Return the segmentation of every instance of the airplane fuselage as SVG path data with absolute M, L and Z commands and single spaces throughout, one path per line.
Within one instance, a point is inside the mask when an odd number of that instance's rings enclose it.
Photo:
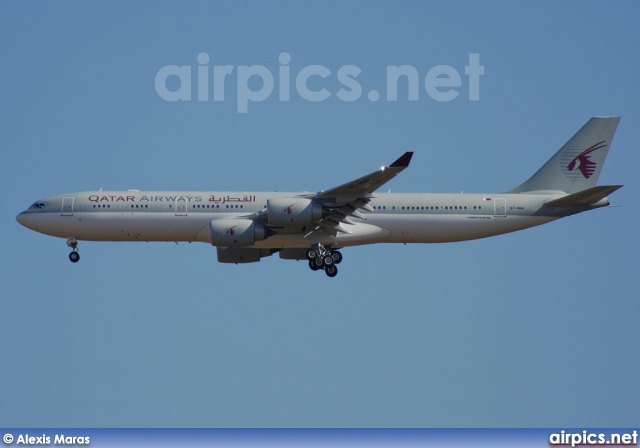
M 37 202 L 38 207 L 33 207 L 19 215 L 18 219 L 23 225 L 41 233 L 58 237 L 97 241 L 168 241 L 212 243 L 209 223 L 214 220 L 258 213 L 266 208 L 267 200 L 275 198 L 295 198 L 308 193 L 276 192 L 188 192 L 134 191 L 112 192 L 98 191 L 66 194 L 47 198 Z M 295 233 L 279 233 L 247 247 L 264 248 L 306 247 L 318 243 L 335 247 L 342 247 L 376 243 L 438 243 L 477 239 L 511 232 L 543 224 L 564 216 L 561 209 L 544 206 L 545 202 L 564 196 L 559 191 L 547 194 L 471 194 L 395 193 L 378 193 L 369 204 L 373 211 L 363 211 L 364 219 L 355 219 L 353 224 L 344 226 L 349 233 L 338 233 L 335 237 L 325 233 L 310 238 L 301 226 L 294 227 Z
M 478 239 L 507 233 L 543 224 L 562 217 L 609 205 L 607 195 L 619 189 L 620 185 L 597 186 L 596 182 L 618 123 L 619 117 L 593 117 L 528 180 L 505 193 L 493 194 L 377 193 L 378 189 L 409 166 L 414 152 L 406 152 L 390 165 L 339 186 L 316 192 L 237 192 L 113 191 L 93 191 L 54 196 L 38 201 L 16 217 L 21 224 L 38 232 L 67 239 L 67 245 L 73 249 L 68 258 L 74 263 L 79 261 L 78 240 L 109 241 L 164 241 L 205 242 L 216 246 L 218 261 L 225 263 L 251 263 L 278 252 L 282 259 L 307 259 L 311 270 L 322 270 L 330 277 L 335 277 L 343 257 L 339 249 L 351 246 L 381 243 L 441 243 Z

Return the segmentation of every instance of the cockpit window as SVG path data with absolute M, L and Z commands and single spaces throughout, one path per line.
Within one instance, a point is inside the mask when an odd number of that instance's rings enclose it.
M 30 209 L 43 209 L 45 208 L 45 204 L 38 202 L 35 203 L 28 208 Z

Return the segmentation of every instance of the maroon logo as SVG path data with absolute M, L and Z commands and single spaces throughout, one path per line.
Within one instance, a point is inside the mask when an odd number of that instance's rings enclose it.
M 596 163 L 589 158 L 592 152 L 607 146 L 603 141 L 598 143 L 587 149 L 578 155 L 571 161 L 567 167 L 568 171 L 574 171 L 576 168 L 579 169 L 583 176 L 588 179 L 592 176 L 595 171 L 596 167 Z
M 292 204 L 288 206 L 283 210 L 283 211 L 289 214 L 289 215 L 292 214 L 292 210 L 293 204 Z
M 232 226 L 234 227 L 229 228 L 226 233 L 231 235 L 232 237 L 235 233 L 234 228 L 237 226 Z

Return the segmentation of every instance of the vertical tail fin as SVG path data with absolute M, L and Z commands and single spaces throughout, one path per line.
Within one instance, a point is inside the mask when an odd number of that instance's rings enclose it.
M 519 193 L 541 191 L 562 191 L 570 194 L 585 190 L 595 186 L 609 149 L 619 121 L 621 117 L 593 117 L 550 159 L 530 179 L 506 193 Z

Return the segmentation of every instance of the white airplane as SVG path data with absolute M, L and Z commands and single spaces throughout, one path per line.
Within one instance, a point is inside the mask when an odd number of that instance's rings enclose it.
M 330 277 L 335 277 L 343 257 L 338 250 L 350 246 L 379 243 L 429 243 L 463 241 L 493 236 L 544 224 L 563 217 L 610 205 L 607 196 L 622 186 L 595 186 L 619 121 L 619 117 L 594 117 L 589 120 L 555 155 L 526 182 L 504 193 L 486 194 L 373 193 L 407 167 L 414 153 L 408 151 L 390 165 L 348 183 L 315 193 L 297 192 L 241 192 L 93 191 L 60 195 L 39 200 L 17 216 L 17 221 L 28 228 L 44 234 L 65 238 L 72 249 L 69 258 L 74 263 L 79 260 L 78 241 L 195 241 L 209 243 L 217 247 L 218 262 L 227 263 L 250 263 L 278 252 L 283 259 L 308 260 L 311 270 L 323 270 Z

